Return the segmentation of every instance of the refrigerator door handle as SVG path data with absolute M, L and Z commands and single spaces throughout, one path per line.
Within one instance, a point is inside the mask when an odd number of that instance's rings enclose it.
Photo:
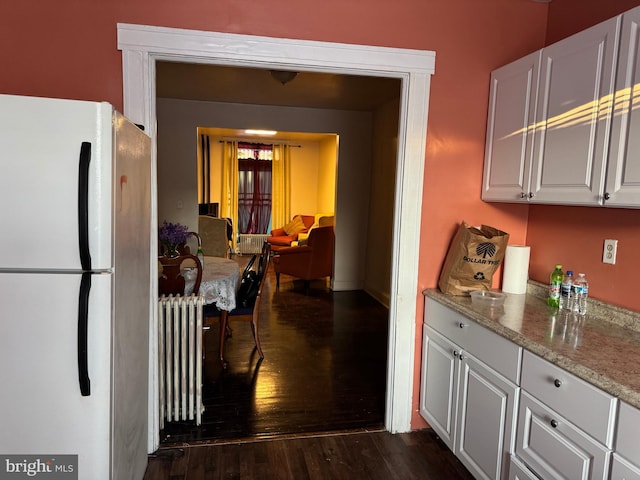
M 80 391 L 82 396 L 90 396 L 90 381 L 88 369 L 88 310 L 89 298 L 91 287 L 91 273 L 85 272 L 82 274 L 79 292 L 78 313 L 78 329 L 77 333 L 78 349 L 78 370 Z
M 88 223 L 89 209 L 88 205 L 89 193 L 89 169 L 91 158 L 91 142 L 82 142 L 80 151 L 79 164 L 78 197 L 79 247 L 79 251 L 82 270 L 87 271 L 91 270 L 91 257 L 89 247 L 89 227 Z

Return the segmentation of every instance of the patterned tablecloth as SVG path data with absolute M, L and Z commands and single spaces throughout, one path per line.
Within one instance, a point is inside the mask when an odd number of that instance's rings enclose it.
M 232 311 L 236 306 L 236 293 L 238 286 L 240 273 L 238 264 L 232 260 L 216 257 L 205 256 L 203 272 L 200 289 L 200 294 L 203 295 L 205 304 L 210 304 L 214 303 L 221 310 Z M 195 281 L 196 274 L 194 268 L 184 272 L 185 281 L 185 294 L 192 293 Z

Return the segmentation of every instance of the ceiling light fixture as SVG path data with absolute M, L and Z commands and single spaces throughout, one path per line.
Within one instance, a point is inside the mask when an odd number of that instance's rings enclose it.
M 278 81 L 283 85 L 287 84 L 295 78 L 299 73 L 294 71 L 278 70 L 270 70 L 271 76 Z
M 248 135 L 268 136 L 272 136 L 277 134 L 278 132 L 277 131 L 269 130 L 248 129 L 243 132 Z

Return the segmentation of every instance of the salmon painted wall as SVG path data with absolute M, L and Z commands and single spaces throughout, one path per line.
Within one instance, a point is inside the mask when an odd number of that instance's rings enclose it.
M 536 205 L 530 207 L 527 237 L 527 244 L 531 246 L 530 277 L 546 283 L 553 266 L 558 263 L 577 272 L 585 272 L 590 284 L 590 295 L 595 298 L 640 312 L 640 298 L 635 287 L 637 272 L 640 263 L 635 250 L 640 243 L 640 210 L 590 207 L 560 207 Z M 639 5 L 640 0 L 619 0 L 615 2 L 603 2 L 599 0 L 561 0 L 550 5 L 547 35 L 547 45 Z M 603 239 L 615 239 L 619 241 L 616 265 L 602 264 Z
M 547 29 L 547 34 L 545 44 L 548 45 L 617 15 L 625 11 L 640 5 L 640 0 L 617 0 L 613 1 L 591 0 L 556 0 L 551 3 L 549 7 L 549 15 Z
M 0 49 L 0 64 L 4 66 L 0 79 L 0 93 L 5 93 L 107 101 L 123 110 L 121 53 L 116 48 L 116 22 L 133 23 L 245 34 L 429 50 L 436 51 L 436 73 L 432 78 L 423 199 L 416 198 L 423 206 L 421 226 L 418 290 L 416 294 L 416 364 L 413 401 L 414 411 L 412 426 L 418 428 L 425 425 L 418 413 L 418 400 L 423 304 L 422 289 L 436 286 L 441 265 L 455 228 L 463 219 L 472 224 L 485 223 L 510 232 L 512 244 L 526 241 L 527 206 L 482 203 L 480 197 L 490 71 L 543 46 L 549 5 L 526 0 L 373 0 L 365 2 L 294 0 L 235 0 L 164 2 L 153 0 L 113 0 L 106 2 L 67 0 L 38 3 L 6 0 L 0 16 L 0 43 L 8 47 Z

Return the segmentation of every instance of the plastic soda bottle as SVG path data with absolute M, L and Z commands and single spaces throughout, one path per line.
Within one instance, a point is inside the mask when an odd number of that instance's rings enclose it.
M 198 247 L 197 254 L 197 258 L 200 260 L 202 268 L 204 268 L 204 255 L 201 247 L 199 245 Z
M 554 270 L 550 276 L 550 282 L 548 298 L 548 305 L 552 307 L 558 308 L 560 304 L 561 287 L 564 275 L 562 269 L 562 264 L 556 264 Z

